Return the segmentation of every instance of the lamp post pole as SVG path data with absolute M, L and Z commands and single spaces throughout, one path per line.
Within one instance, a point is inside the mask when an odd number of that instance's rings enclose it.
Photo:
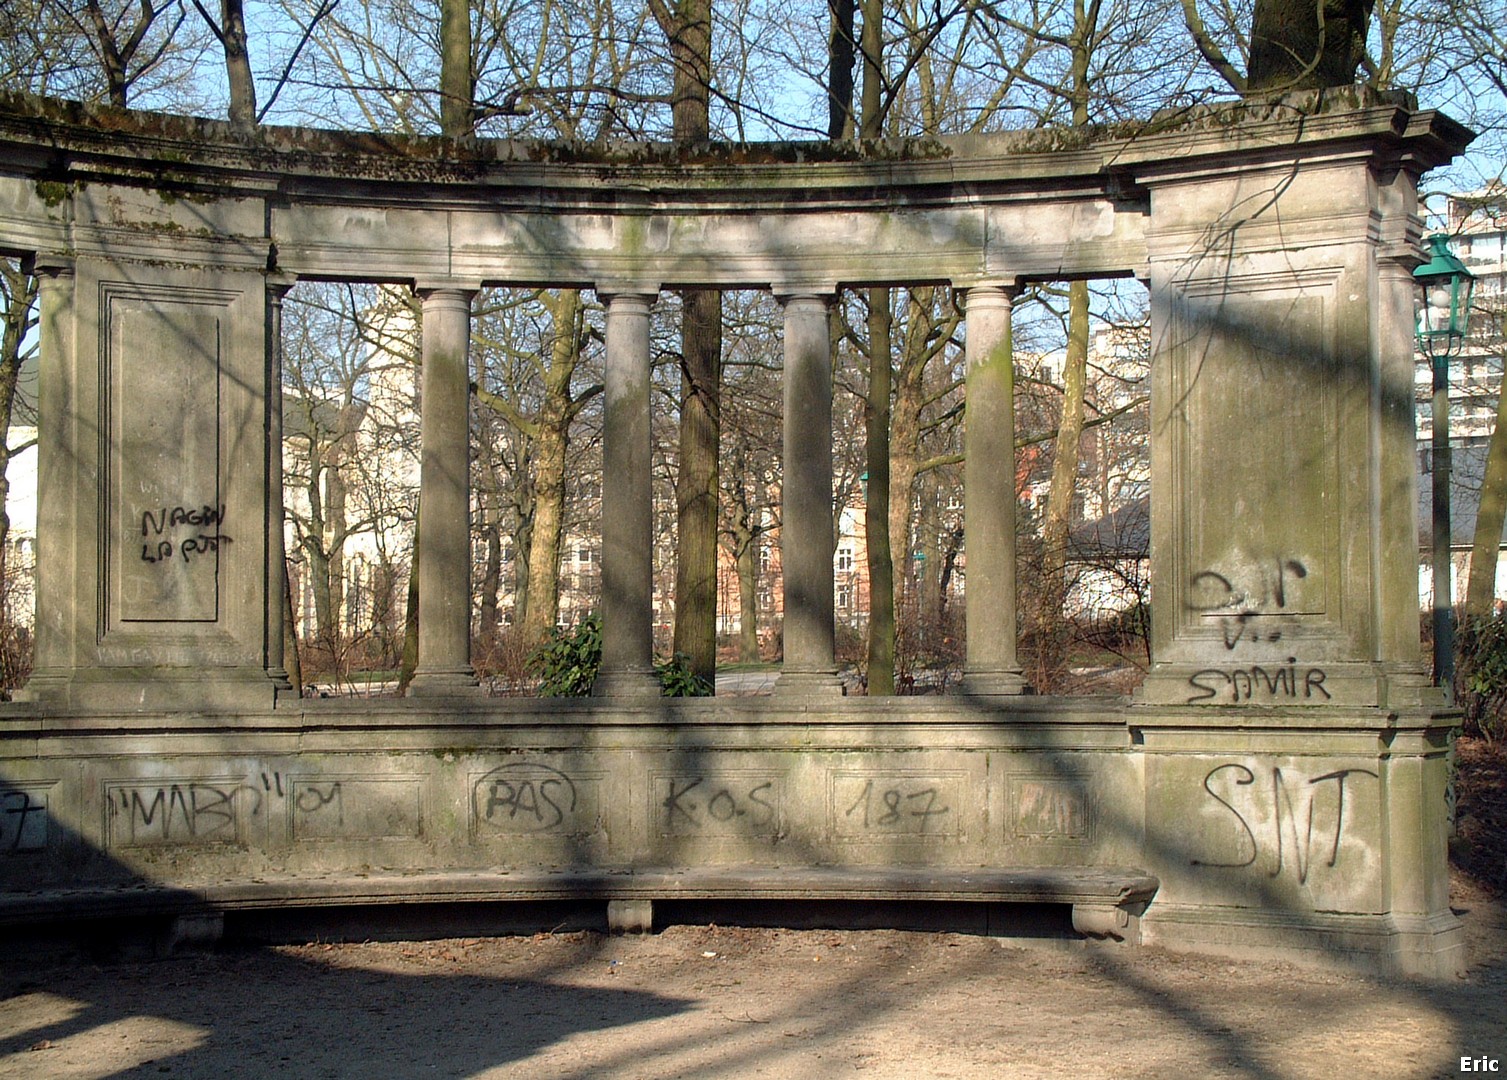
M 1429 260 L 1414 271 L 1415 282 L 1422 289 L 1422 303 L 1418 311 L 1417 337 L 1419 348 L 1432 362 L 1432 537 L 1431 570 L 1433 582 L 1433 677 L 1436 684 L 1453 696 L 1455 631 L 1452 571 L 1450 483 L 1452 463 L 1449 436 L 1448 362 L 1461 353 L 1468 328 L 1473 275 L 1451 251 L 1445 233 L 1429 237 Z
M 1432 548 L 1431 561 L 1433 585 L 1432 629 L 1433 633 L 1433 678 L 1436 685 L 1452 690 L 1454 681 L 1455 629 L 1451 542 L 1452 523 L 1450 489 L 1452 458 L 1449 437 L 1448 354 L 1431 355 L 1432 377 Z

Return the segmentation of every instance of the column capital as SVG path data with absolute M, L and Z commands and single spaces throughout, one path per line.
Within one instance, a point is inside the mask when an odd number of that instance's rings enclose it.
M 281 302 L 288 292 L 298 283 L 299 279 L 297 274 L 279 270 L 272 270 L 265 274 L 266 285 L 269 295 L 277 302 Z
M 1017 279 L 1006 282 L 985 282 L 955 286 L 963 295 L 963 307 L 965 312 L 987 306 L 1013 306 L 1013 302 L 1024 292 L 1024 287 Z
M 787 289 L 777 286 L 773 292 L 776 300 L 785 309 L 808 307 L 812 305 L 819 305 L 825 310 L 830 310 L 836 299 L 835 291 L 823 291 L 815 289 Z
M 73 257 L 51 252 L 38 252 L 27 256 L 22 261 L 22 267 L 25 272 L 41 277 L 55 278 L 72 277 L 75 273 L 75 261 Z
M 417 279 L 412 286 L 414 293 L 427 303 L 432 299 L 442 301 L 449 298 L 464 298 L 464 302 L 469 305 L 470 301 L 481 289 L 480 282 L 454 279 Z
M 659 287 L 640 283 L 602 283 L 597 285 L 594 290 L 602 303 L 610 307 L 615 306 L 626 308 L 641 306 L 646 310 L 658 302 L 660 292 Z

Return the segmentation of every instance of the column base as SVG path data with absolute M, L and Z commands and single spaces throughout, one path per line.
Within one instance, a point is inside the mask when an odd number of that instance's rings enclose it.
M 475 672 L 468 668 L 457 670 L 416 672 L 407 690 L 408 697 L 434 697 L 475 696 L 481 693 Z
M 818 697 L 827 698 L 843 696 L 846 692 L 843 681 L 835 671 L 823 672 L 793 671 L 784 671 L 777 677 L 773 690 L 774 695 L 781 697 Z
M 973 697 L 980 696 L 1015 696 L 1032 693 L 1032 689 L 1019 669 L 965 671 L 957 691 L 960 695 Z
M 662 698 L 662 690 L 658 677 L 652 669 L 599 671 L 591 687 L 591 697 L 641 701 L 653 701 Z

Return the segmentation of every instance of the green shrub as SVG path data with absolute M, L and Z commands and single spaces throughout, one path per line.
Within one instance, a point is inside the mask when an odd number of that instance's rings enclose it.
M 548 640 L 529 657 L 528 669 L 540 679 L 539 695 L 551 697 L 587 696 L 590 692 L 602 659 L 602 630 L 600 617 L 594 614 L 584 619 L 572 630 L 555 629 Z M 669 660 L 656 662 L 655 669 L 665 697 L 709 696 L 714 690 L 708 681 L 690 671 L 686 656 L 677 653 Z
M 1464 713 L 1464 731 L 1492 742 L 1507 737 L 1507 615 L 1499 614 L 1467 621 L 1460 629 L 1457 639 L 1457 682 L 1459 703 Z
M 530 656 L 527 668 L 540 679 L 539 692 L 541 696 L 553 697 L 588 696 L 601 663 L 602 649 L 602 631 L 600 617 L 594 614 L 584 619 L 572 630 L 554 629 L 548 640 Z

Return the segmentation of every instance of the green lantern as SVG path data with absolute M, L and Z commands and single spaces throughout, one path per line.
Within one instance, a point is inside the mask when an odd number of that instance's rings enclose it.
M 1430 259 L 1414 271 L 1414 279 L 1423 291 L 1423 302 L 1418 311 L 1417 337 L 1420 350 L 1434 361 L 1446 360 L 1459 355 L 1467 332 L 1474 276 L 1450 249 L 1447 235 L 1440 233 L 1429 237 Z

